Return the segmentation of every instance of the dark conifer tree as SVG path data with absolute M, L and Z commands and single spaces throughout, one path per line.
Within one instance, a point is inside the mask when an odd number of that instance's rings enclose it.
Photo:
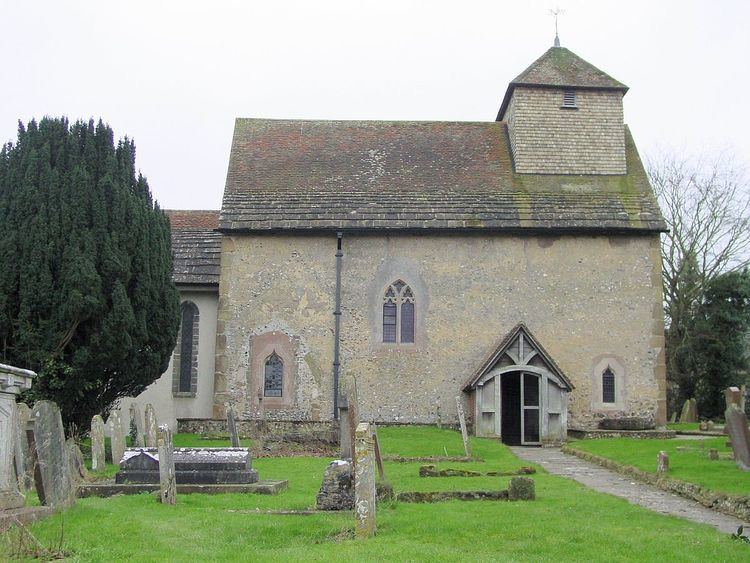
M 53 399 L 61 408 L 66 424 L 86 429 L 93 414 L 107 412 L 119 397 L 138 395 L 166 369 L 178 328 L 178 294 L 171 280 L 172 260 L 168 220 L 153 200 L 146 180 L 136 171 L 134 142 L 126 138 L 115 144 L 112 130 L 106 124 L 80 121 L 70 125 L 66 119 L 45 118 L 19 127 L 17 141 L 0 149 L 0 265 L 0 356 L 3 362 L 38 371 L 29 399 Z

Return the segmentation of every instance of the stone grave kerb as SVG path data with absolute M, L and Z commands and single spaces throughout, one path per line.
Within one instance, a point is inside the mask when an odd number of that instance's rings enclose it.
M 37 376 L 35 372 L 0 363 L 0 510 L 22 507 L 24 503 L 24 497 L 18 489 L 18 480 L 14 467 L 14 461 L 16 448 L 17 422 L 16 396 L 23 390 L 30 389 L 33 379 Z

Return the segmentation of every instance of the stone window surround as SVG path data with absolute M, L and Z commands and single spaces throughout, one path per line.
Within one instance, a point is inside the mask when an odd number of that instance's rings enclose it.
M 178 398 L 194 398 L 197 393 L 198 361 L 199 345 L 199 335 L 200 315 L 198 306 L 193 302 L 189 300 L 184 300 L 180 306 L 180 323 L 177 336 L 176 344 L 173 355 L 173 370 L 172 393 L 173 397 Z M 193 322 L 193 338 L 192 347 L 190 391 L 180 391 L 181 352 L 182 336 L 182 312 L 185 307 L 192 307 L 194 311 Z
M 253 405 L 259 407 L 261 403 L 264 410 L 283 409 L 295 406 L 295 382 L 297 378 L 297 357 L 299 349 L 299 339 L 290 337 L 282 331 L 277 330 L 250 336 L 250 356 L 248 380 L 248 397 Z M 284 366 L 282 392 L 282 397 L 269 397 L 264 395 L 265 377 L 265 363 L 274 352 L 281 360 Z
M 380 344 L 393 347 L 394 346 L 405 347 L 414 346 L 416 339 L 417 303 L 417 299 L 415 294 L 409 283 L 401 278 L 397 278 L 384 289 L 383 294 L 383 306 L 387 303 L 391 303 L 396 306 L 395 341 L 384 341 L 383 335 L 385 322 L 384 319 L 384 307 L 382 308 L 383 314 L 381 318 L 381 334 Z M 402 308 L 405 303 L 409 303 L 413 306 L 412 313 L 412 342 L 402 342 Z M 391 298 L 386 294 L 390 291 L 394 291 L 395 295 Z M 399 290 L 398 284 L 403 284 Z
M 612 411 L 622 411 L 627 409 L 627 387 L 628 375 L 623 361 L 620 357 L 612 355 L 602 355 L 595 358 L 592 363 L 591 378 L 591 407 L 593 411 L 611 412 Z M 603 391 L 602 387 L 603 375 L 608 366 L 614 374 L 615 388 L 615 400 L 612 404 L 603 402 Z

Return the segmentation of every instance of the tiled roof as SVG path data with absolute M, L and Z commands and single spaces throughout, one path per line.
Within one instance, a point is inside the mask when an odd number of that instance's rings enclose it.
M 209 285 L 218 285 L 219 281 L 221 242 L 220 233 L 214 230 L 218 227 L 219 211 L 167 210 L 166 213 L 170 220 L 172 238 L 173 260 L 173 281 L 178 284 Z
M 504 122 L 423 122 L 311 121 L 237 119 L 219 225 L 221 231 L 317 230 L 350 229 L 424 229 L 505 230 L 534 229 L 621 231 L 658 231 L 666 228 L 629 132 L 627 136 L 627 175 L 547 175 L 514 173 L 506 126 Z

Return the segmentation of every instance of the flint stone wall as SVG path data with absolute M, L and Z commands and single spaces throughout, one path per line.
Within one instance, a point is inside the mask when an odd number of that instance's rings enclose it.
M 596 428 L 602 418 L 640 418 L 658 425 L 666 423 L 664 344 L 659 239 L 656 235 L 624 236 L 400 235 L 358 235 L 343 236 L 341 367 L 342 377 L 356 376 L 362 420 L 393 423 L 431 423 L 456 421 L 455 397 L 475 369 L 502 336 L 522 320 L 576 386 L 569 399 L 568 423 L 571 427 Z M 332 379 L 336 235 L 229 235 L 222 242 L 220 295 L 217 332 L 214 418 L 222 418 L 224 402 L 235 404 L 238 419 L 258 418 L 257 390 L 248 384 L 260 375 L 252 373 L 252 338 L 277 330 L 298 341 L 291 407 L 264 410 L 266 420 L 332 420 Z M 413 288 L 416 297 L 414 345 L 382 344 L 382 299 L 386 287 L 401 278 Z M 624 388 L 615 408 L 600 405 L 601 397 L 596 396 L 596 368 L 604 359 L 612 358 L 624 367 Z

